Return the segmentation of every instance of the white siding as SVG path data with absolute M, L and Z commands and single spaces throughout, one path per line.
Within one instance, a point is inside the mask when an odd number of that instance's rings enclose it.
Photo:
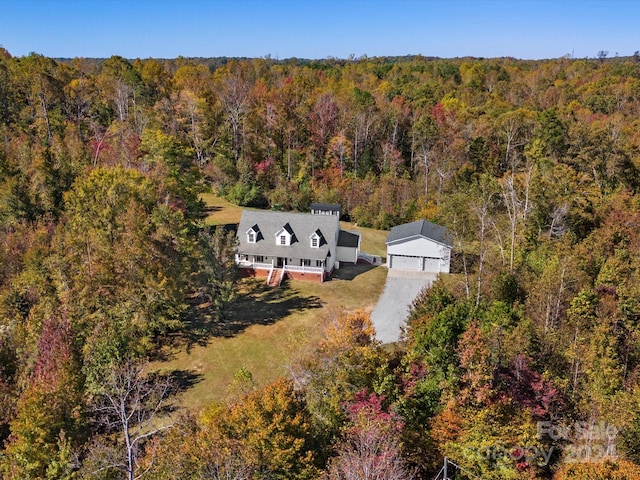
M 440 272 L 449 273 L 450 267 L 450 249 L 443 245 L 422 237 L 419 237 L 387 246 L 387 255 L 389 268 L 403 269 L 408 270 L 419 270 L 431 272 Z
M 334 238 L 332 242 L 330 240 L 330 256 L 326 260 L 325 271 L 330 273 L 333 269 L 337 260 L 337 241 L 339 232 L 339 228 L 336 230 Z
M 440 244 L 424 238 L 416 238 L 404 242 L 390 245 L 387 248 L 388 254 L 419 256 L 437 258 L 441 257 L 441 251 L 442 245 Z
M 358 257 L 358 249 L 354 247 L 346 247 L 339 246 L 337 249 L 337 260 L 340 262 L 357 263 Z

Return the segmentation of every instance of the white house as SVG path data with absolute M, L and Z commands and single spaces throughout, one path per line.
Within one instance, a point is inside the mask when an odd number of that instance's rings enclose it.
M 336 266 L 336 262 L 357 262 L 360 234 L 340 230 L 339 217 L 335 215 L 316 215 L 305 213 L 275 212 L 268 211 L 243 211 L 237 233 L 238 244 L 236 258 L 237 264 L 253 275 L 267 277 L 270 284 L 273 277 L 278 283 L 285 277 L 309 280 L 323 281 L 330 276 Z
M 421 220 L 397 226 L 392 228 L 387 238 L 387 265 L 389 269 L 449 273 L 451 253 L 453 242 L 447 229 L 425 220 Z

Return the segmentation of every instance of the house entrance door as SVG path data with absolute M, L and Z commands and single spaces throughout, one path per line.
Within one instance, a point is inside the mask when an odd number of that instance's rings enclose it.
M 286 259 L 282 257 L 278 257 L 277 260 L 277 267 L 280 268 L 284 267 Z

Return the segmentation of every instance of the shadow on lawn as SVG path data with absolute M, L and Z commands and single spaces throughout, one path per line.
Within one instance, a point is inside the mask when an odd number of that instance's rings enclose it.
M 294 289 L 289 287 L 286 280 L 279 288 L 268 287 L 264 279 L 247 279 L 242 282 L 244 287 L 236 300 L 217 314 L 212 310 L 208 304 L 204 304 L 197 298 L 191 298 L 190 303 L 190 311 L 188 323 L 183 330 L 168 339 L 170 344 L 184 343 L 188 353 L 194 345 L 205 346 L 211 337 L 219 337 L 230 338 L 239 334 L 251 325 L 267 325 L 272 324 L 296 311 L 321 308 L 322 303 L 319 297 L 302 295 Z M 160 360 L 165 353 L 164 349 L 156 353 Z
M 202 380 L 203 375 L 190 370 L 179 370 L 175 369 L 166 373 L 166 376 L 170 381 L 174 388 L 172 393 L 175 394 L 183 392 L 191 388 Z
M 351 281 L 356 277 L 373 269 L 379 267 L 379 265 L 373 265 L 366 263 L 357 263 L 359 264 L 345 266 L 333 271 L 332 279 L 344 280 Z
M 252 281 L 250 293 L 241 297 L 226 309 L 225 313 L 212 333 L 216 336 L 229 337 L 235 336 L 251 325 L 267 325 L 272 324 L 296 311 L 301 311 L 323 307 L 319 296 L 304 296 L 288 286 L 287 280 L 278 288 L 268 287 L 264 279 L 260 280 Z
M 222 211 L 222 207 L 217 206 L 213 206 L 207 205 L 208 206 L 204 206 L 200 209 L 199 216 L 202 219 L 206 218 L 208 215 Z
M 167 415 L 171 415 L 181 410 L 177 396 L 192 388 L 193 386 L 202 381 L 204 375 L 190 370 L 173 369 L 173 370 L 161 373 L 156 372 L 152 373 L 148 380 L 150 385 L 162 385 L 156 382 L 163 382 L 168 388 L 164 404 L 158 412 Z

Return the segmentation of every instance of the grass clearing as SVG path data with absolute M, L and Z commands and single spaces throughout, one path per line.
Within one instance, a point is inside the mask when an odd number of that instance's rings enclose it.
M 174 374 L 186 387 L 177 400 L 179 406 L 196 412 L 210 403 L 223 401 L 233 394 L 234 376 L 243 369 L 250 372 L 256 386 L 261 386 L 286 373 L 287 365 L 300 355 L 312 350 L 321 338 L 327 318 L 335 309 L 354 310 L 362 308 L 371 312 L 383 288 L 386 277 L 386 268 L 360 265 L 338 269 L 331 280 L 323 283 L 288 280 L 279 289 L 268 288 L 264 279 L 245 279 L 239 284 L 238 300 L 230 307 L 223 322 L 208 326 L 209 334 L 204 340 L 192 344 L 182 341 L 171 347 L 166 348 L 164 361 L 155 362 L 154 367 Z M 204 194 L 203 199 L 209 207 L 206 223 L 211 224 L 238 224 L 242 209 L 212 194 Z M 384 257 L 387 232 L 357 227 L 343 222 L 342 228 L 361 231 L 363 237 L 362 251 Z
M 239 223 L 243 208 L 229 202 L 225 199 L 212 193 L 203 193 L 200 197 L 206 205 L 205 212 L 207 215 L 204 220 L 207 225 L 220 225 L 235 224 Z
M 360 231 L 362 238 L 361 251 L 370 254 L 380 256 L 385 262 L 386 254 L 386 239 L 389 233 L 388 231 L 375 229 L 371 228 L 361 227 L 353 223 L 341 222 L 341 228 L 345 230 Z

